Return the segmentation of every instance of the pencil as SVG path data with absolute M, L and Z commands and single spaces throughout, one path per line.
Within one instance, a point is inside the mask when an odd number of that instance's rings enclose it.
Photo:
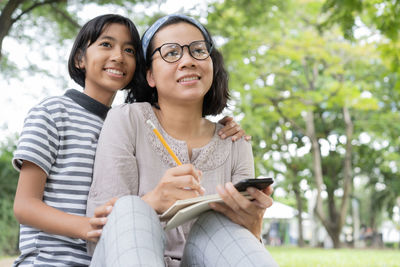
M 156 135 L 163 145 L 167 150 L 168 152 L 172 157 L 177 164 L 178 165 L 182 165 L 181 161 L 179 159 L 172 150 L 167 143 L 163 137 L 152 122 L 151 120 L 147 120 L 146 122 L 152 127 L 153 131 Z

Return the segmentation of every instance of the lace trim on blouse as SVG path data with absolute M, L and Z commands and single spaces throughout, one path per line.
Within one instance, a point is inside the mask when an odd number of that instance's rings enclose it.
M 228 158 L 231 148 L 231 140 L 229 139 L 221 140 L 217 133 L 223 126 L 217 123 L 214 135 L 208 144 L 200 148 L 196 148 L 192 149 L 192 160 L 190 163 L 187 145 L 185 141 L 177 140 L 172 137 L 163 129 L 156 116 L 150 104 L 146 103 L 135 103 L 139 104 L 139 108 L 142 112 L 145 121 L 149 119 L 151 120 L 164 138 L 176 155 L 183 164 L 192 163 L 197 168 L 203 171 L 207 171 L 215 169 L 222 165 Z M 170 167 L 176 166 L 176 164 L 162 144 L 153 132 L 151 126 L 145 123 L 145 131 L 149 142 L 158 155 L 160 155 L 163 163 Z

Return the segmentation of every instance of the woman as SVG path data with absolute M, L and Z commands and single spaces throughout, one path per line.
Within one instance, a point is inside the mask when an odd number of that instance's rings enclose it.
M 92 265 L 115 264 L 122 266 L 134 265 L 163 266 L 196 265 L 219 266 L 237 264 L 244 266 L 275 266 L 276 264 L 260 242 L 262 219 L 265 209 L 273 203 L 269 195 L 273 189 L 261 191 L 252 188 L 248 190 L 255 201 L 249 201 L 231 185 L 241 179 L 254 177 L 254 166 L 251 145 L 242 139 L 234 142 L 217 138 L 222 125 L 206 120 L 205 115 L 217 115 L 226 107 L 228 98 L 228 81 L 221 54 L 215 48 L 210 34 L 200 23 L 189 17 L 181 15 L 172 15 L 161 18 L 148 29 L 141 40 L 145 56 L 147 85 L 136 86 L 137 93 L 148 96 L 150 103 L 133 103 L 114 108 L 108 115 L 99 140 L 94 171 L 94 177 L 88 200 L 88 215 L 93 214 L 95 207 L 112 197 L 130 196 L 118 200 L 109 218 L 93 257 Z M 170 231 L 164 232 L 157 216 L 169 208 L 176 200 L 185 199 L 218 192 L 225 204 L 211 206 L 218 212 L 210 212 L 200 216 L 196 223 L 187 223 Z M 183 164 L 175 168 L 175 162 L 152 132 L 147 120 L 154 123 Z

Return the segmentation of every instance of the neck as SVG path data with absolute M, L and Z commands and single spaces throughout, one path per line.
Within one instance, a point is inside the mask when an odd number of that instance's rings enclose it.
M 103 91 L 100 93 L 94 90 L 92 90 L 89 88 L 84 88 L 84 93 L 97 101 L 109 107 L 111 107 L 111 105 L 115 97 L 116 93 L 117 92 L 112 93 L 114 92 Z
M 186 141 L 197 137 L 200 135 L 204 134 L 204 130 L 208 128 L 207 127 L 208 120 L 202 118 L 202 108 L 195 105 L 180 105 L 176 104 L 172 105 L 166 105 L 163 103 L 159 103 L 161 109 L 154 109 L 157 117 L 159 121 L 162 126 L 168 133 L 168 134 L 177 139 Z
M 159 101 L 160 109 L 154 109 L 156 115 L 160 123 L 165 131 L 174 138 L 186 142 L 188 149 L 189 158 L 191 159 L 192 155 L 192 149 L 202 147 L 208 143 L 212 139 L 215 130 L 215 126 L 213 123 L 202 117 L 202 102 L 200 106 L 193 103 L 189 104 L 180 104 L 176 103 L 171 105 L 165 105 Z

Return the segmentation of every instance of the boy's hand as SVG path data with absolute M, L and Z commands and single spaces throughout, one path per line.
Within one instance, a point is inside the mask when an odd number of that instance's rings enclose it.
M 117 200 L 117 198 L 113 198 L 103 205 L 96 208 L 95 212 L 93 217 L 89 219 L 90 229 L 87 233 L 87 237 L 86 240 L 93 242 L 97 242 L 101 236 L 102 230 L 107 221 L 107 217 L 111 212 L 114 205 Z
M 246 135 L 244 131 L 239 124 L 238 124 L 234 121 L 232 117 L 226 116 L 224 118 L 219 121 L 219 123 L 223 124 L 224 126 L 218 133 L 222 139 L 232 136 L 232 141 L 235 141 L 239 139 L 244 136 L 245 140 L 249 141 L 250 139 L 251 141 L 251 136 Z

